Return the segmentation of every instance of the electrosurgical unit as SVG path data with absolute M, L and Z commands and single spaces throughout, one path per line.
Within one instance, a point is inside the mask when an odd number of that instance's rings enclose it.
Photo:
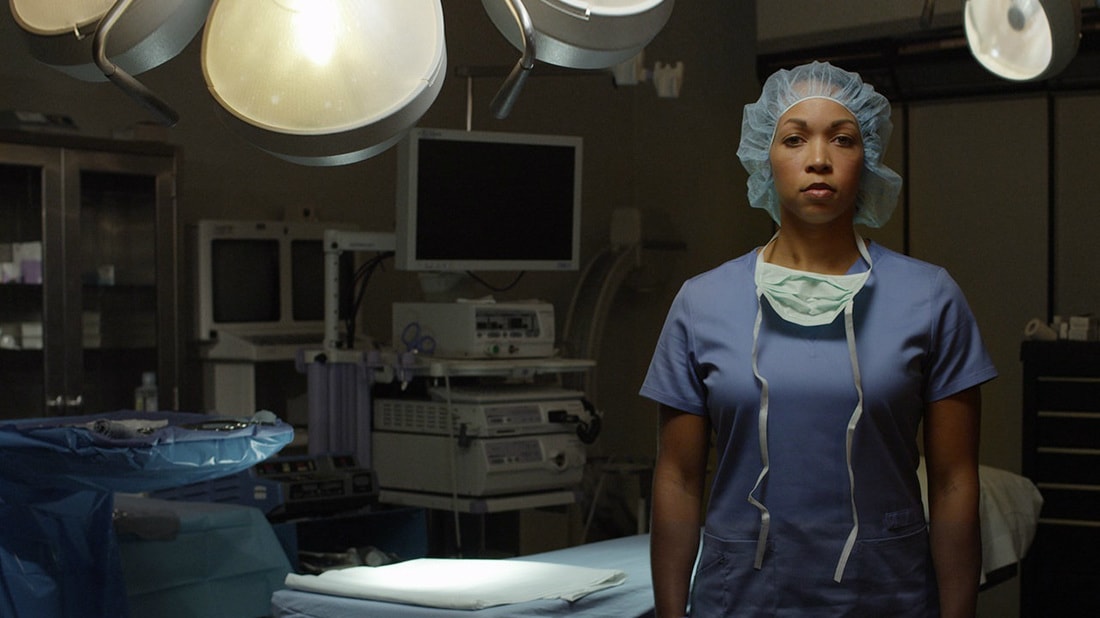
M 519 358 L 537 358 L 553 356 L 555 339 L 553 305 L 542 302 L 460 302 L 399 302 L 393 304 L 393 344 L 403 351 L 418 351 L 442 358 L 463 359 Z M 430 341 L 430 350 L 423 345 Z
M 465 447 L 458 445 L 456 440 L 444 435 L 375 432 L 373 445 L 376 470 L 381 487 L 444 494 L 454 493 L 464 496 L 489 496 L 563 488 L 578 485 L 581 481 L 586 458 L 584 445 L 575 433 L 556 433 L 496 438 L 474 439 Z
M 581 392 L 556 387 L 527 385 L 500 385 L 492 387 L 461 386 L 429 389 L 430 399 L 388 398 L 375 400 L 373 444 L 378 481 L 383 488 L 469 496 L 485 496 L 566 488 L 580 483 L 586 459 L 584 426 L 591 426 L 593 415 Z
M 568 419 L 583 419 L 587 417 L 582 393 L 558 388 L 532 389 L 526 391 L 526 396 L 520 397 L 511 389 L 504 388 L 499 397 L 492 389 L 466 389 L 453 386 L 449 404 L 446 389 L 432 389 L 433 400 L 407 398 L 379 398 L 374 401 L 374 427 L 376 431 L 406 432 L 456 436 L 466 439 L 528 434 L 572 432 L 576 424 Z

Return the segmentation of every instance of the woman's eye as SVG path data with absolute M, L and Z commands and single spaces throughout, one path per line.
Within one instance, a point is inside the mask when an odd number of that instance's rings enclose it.
M 839 135 L 834 138 L 835 142 L 842 146 L 849 147 L 857 145 L 858 141 L 852 136 L 848 135 Z
M 796 146 L 800 144 L 804 141 L 801 136 L 797 135 L 791 135 L 783 138 L 782 143 L 787 146 Z

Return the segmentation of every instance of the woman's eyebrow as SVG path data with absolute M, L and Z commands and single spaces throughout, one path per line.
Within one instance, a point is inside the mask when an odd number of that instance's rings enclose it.
M 858 128 L 858 124 L 855 120 L 848 118 L 841 118 L 831 122 L 829 126 L 833 128 L 846 124 L 850 124 Z M 808 121 L 795 117 L 784 120 L 782 124 L 794 124 L 801 128 L 808 128 Z
M 794 124 L 802 128 L 808 127 L 808 121 L 798 118 L 792 117 L 784 120 L 782 124 Z

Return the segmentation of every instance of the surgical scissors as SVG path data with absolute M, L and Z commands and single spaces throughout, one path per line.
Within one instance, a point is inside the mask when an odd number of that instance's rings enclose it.
M 421 333 L 421 327 L 419 322 L 410 322 L 404 327 L 401 338 L 408 352 L 430 354 L 434 353 L 436 346 L 436 340 L 432 336 Z

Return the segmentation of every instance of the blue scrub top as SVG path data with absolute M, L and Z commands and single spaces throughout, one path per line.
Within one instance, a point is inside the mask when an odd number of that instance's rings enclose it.
M 853 520 L 845 444 L 846 428 L 858 399 L 842 317 L 825 326 L 805 327 L 786 322 L 753 294 L 757 250 L 686 281 L 673 303 L 641 391 L 642 396 L 689 413 L 708 416 L 715 431 L 716 469 L 706 519 L 703 554 L 696 580 L 694 607 L 698 616 L 740 610 L 803 615 L 810 607 L 885 612 L 879 615 L 935 616 L 936 597 L 917 473 L 919 458 L 916 436 L 925 405 L 989 380 L 997 375 L 961 290 L 944 269 L 901 255 L 871 242 L 868 249 L 874 268 L 854 303 L 855 339 L 864 395 L 864 413 L 855 431 L 852 460 L 860 535 L 841 584 L 832 578 Z M 761 388 L 752 371 L 753 325 L 758 309 L 763 312 L 757 351 L 760 374 L 769 382 L 768 446 L 771 471 L 757 494 L 773 518 L 762 570 L 752 569 L 761 513 L 746 500 L 762 468 L 757 426 Z M 850 272 L 866 271 L 867 264 L 859 259 Z

